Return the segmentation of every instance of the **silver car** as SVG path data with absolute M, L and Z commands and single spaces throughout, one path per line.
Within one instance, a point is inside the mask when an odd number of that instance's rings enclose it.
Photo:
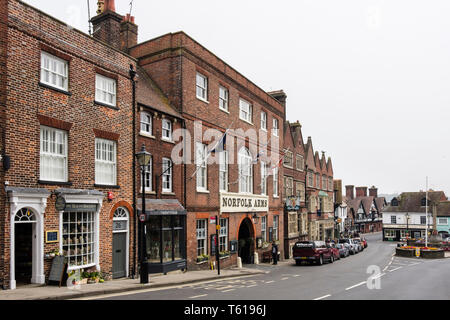
M 348 248 L 351 255 L 353 255 L 359 253 L 359 249 L 357 245 L 353 240 L 354 239 L 343 238 L 345 239 L 339 239 L 339 243 L 342 244 L 348 244 Z

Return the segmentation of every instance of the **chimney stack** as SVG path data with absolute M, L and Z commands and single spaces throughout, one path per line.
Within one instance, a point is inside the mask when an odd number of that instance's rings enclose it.
M 356 197 L 367 197 L 367 189 L 369 188 L 365 187 L 357 187 L 356 190 Z
M 115 0 L 98 0 L 98 6 L 97 15 L 91 19 L 93 26 L 93 37 L 106 43 L 116 49 L 127 52 L 129 48 L 137 44 L 138 27 L 135 23 L 134 17 L 129 15 L 123 16 L 115 12 Z
M 369 190 L 369 196 L 371 196 L 377 198 L 378 196 L 378 189 L 374 186 L 372 186 Z
M 352 185 L 347 185 L 346 188 L 346 197 L 350 199 L 354 199 L 354 186 Z

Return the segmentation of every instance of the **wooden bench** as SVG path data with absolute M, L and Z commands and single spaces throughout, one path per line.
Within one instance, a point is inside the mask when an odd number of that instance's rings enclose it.
M 271 263 L 272 261 L 272 255 L 271 251 L 266 251 L 262 253 L 262 263 L 267 262 Z

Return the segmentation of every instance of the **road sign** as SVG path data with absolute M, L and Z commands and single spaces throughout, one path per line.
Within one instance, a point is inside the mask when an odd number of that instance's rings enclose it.
M 139 217 L 139 219 L 141 222 L 145 222 L 146 218 L 146 215 L 145 214 L 141 214 Z
M 210 224 L 216 224 L 216 217 L 210 217 Z

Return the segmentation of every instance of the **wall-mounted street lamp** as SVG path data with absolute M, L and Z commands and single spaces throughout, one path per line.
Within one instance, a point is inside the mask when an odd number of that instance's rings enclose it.
M 252 220 L 254 224 L 257 224 L 259 220 L 259 218 L 257 214 L 255 212 L 252 217 Z
M 144 227 L 146 219 L 140 219 L 139 225 L 141 230 L 140 231 L 140 244 L 141 250 L 140 273 L 140 284 L 146 284 L 149 282 L 148 275 L 148 266 L 146 245 Z M 144 143 L 140 152 L 136 153 L 136 157 L 139 165 L 141 167 L 142 177 L 142 206 L 141 217 L 143 214 L 144 218 L 146 214 L 145 203 L 145 176 L 146 168 L 149 164 L 151 159 L 151 154 L 146 151 Z

